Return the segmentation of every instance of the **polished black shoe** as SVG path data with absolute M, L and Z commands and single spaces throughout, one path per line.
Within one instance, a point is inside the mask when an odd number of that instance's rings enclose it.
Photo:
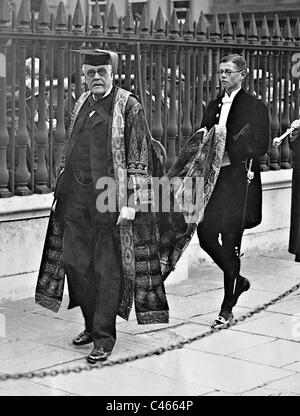
M 94 349 L 92 351 L 86 358 L 88 362 L 94 364 L 98 362 L 102 362 L 107 360 L 107 358 L 111 355 L 111 351 L 105 351 L 102 346 L 98 346 L 100 347 L 94 347 Z
M 250 287 L 250 283 L 248 279 L 239 275 L 237 278 L 236 285 L 233 297 L 233 306 L 235 306 L 237 302 L 239 297 L 243 292 L 248 291 Z
M 82 332 L 76 337 L 72 340 L 73 345 L 78 346 L 85 345 L 90 343 L 93 342 L 92 334 L 86 330 Z
M 232 321 L 233 317 L 233 316 L 232 312 L 221 311 L 219 315 L 215 320 L 211 326 L 211 328 L 221 327 L 226 324 Z

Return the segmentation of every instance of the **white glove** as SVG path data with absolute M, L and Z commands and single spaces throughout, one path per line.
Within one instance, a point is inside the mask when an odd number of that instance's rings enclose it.
M 121 210 L 116 224 L 118 225 L 121 223 L 127 221 L 125 220 L 130 220 L 130 221 L 134 220 L 135 216 L 135 212 L 136 212 L 134 208 L 123 206 Z
M 290 127 L 296 129 L 300 129 L 300 119 L 296 119 L 298 120 L 295 120 L 292 122 Z
M 291 132 L 290 136 L 293 141 L 298 135 L 299 137 L 300 131 L 300 119 L 296 119 L 298 120 L 294 120 L 291 125 L 290 128 L 294 128 L 295 129 Z

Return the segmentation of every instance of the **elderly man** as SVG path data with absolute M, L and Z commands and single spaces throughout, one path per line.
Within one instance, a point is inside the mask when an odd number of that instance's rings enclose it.
M 88 91 L 82 94 L 75 106 L 66 143 L 65 160 L 57 182 L 55 194 L 56 202 L 55 213 L 51 215 L 36 291 L 36 302 L 57 312 L 62 296 L 64 271 L 67 277 L 70 300 L 69 309 L 80 305 L 85 323 L 85 330 L 72 340 L 75 347 L 94 342 L 94 348 L 87 358 L 90 363 L 107 360 L 116 342 L 116 320 L 117 314 L 127 320 L 134 300 L 138 324 L 168 323 L 168 307 L 163 284 L 157 245 L 157 236 L 154 215 L 147 209 L 153 202 L 149 188 L 153 171 L 153 157 L 151 137 L 148 132 L 143 108 L 133 94 L 114 85 L 114 74 L 117 68 L 118 56 L 115 52 L 96 49 L 81 51 L 84 55 L 83 69 Z
M 242 88 L 242 83 L 246 76 L 247 69 L 245 60 L 242 56 L 235 54 L 225 56 L 221 61 L 219 68 L 220 81 L 223 88 L 223 95 L 210 103 L 203 116 L 202 127 L 210 128 L 215 125 L 226 126 L 226 144 L 219 176 L 211 198 L 206 208 L 203 221 L 199 225 L 197 229 L 200 245 L 223 271 L 224 275 L 224 296 L 219 315 L 211 326 L 218 326 L 224 324 L 233 318 L 232 309 L 241 294 L 249 289 L 250 281 L 240 275 L 240 247 L 244 228 L 251 228 L 261 223 L 262 196 L 259 157 L 267 151 L 269 140 L 269 122 L 268 111 L 265 105 L 259 100 L 245 92 Z M 254 174 L 254 178 L 248 188 L 247 182 Z

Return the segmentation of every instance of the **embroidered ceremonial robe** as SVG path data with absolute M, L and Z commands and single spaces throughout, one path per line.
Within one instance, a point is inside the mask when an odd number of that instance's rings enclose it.
M 209 132 L 202 130 L 195 133 L 186 144 L 180 156 L 166 176 L 167 180 L 175 179 L 178 185 L 174 197 L 182 208 L 180 212 L 162 212 L 152 213 L 138 212 L 134 221 L 127 225 L 120 226 L 120 242 L 122 251 L 123 287 L 118 313 L 123 319 L 128 319 L 134 298 L 136 316 L 139 324 L 162 323 L 168 322 L 168 306 L 163 282 L 172 271 L 189 243 L 213 191 L 220 169 L 225 146 L 226 129 L 215 125 Z M 123 192 L 123 186 L 119 187 L 121 170 L 125 168 L 133 179 L 133 192 L 135 200 L 153 206 L 153 193 L 151 189 L 152 175 L 162 176 L 162 170 L 146 126 L 143 109 L 136 99 L 124 90 L 116 88 L 114 100 L 110 135 L 113 163 L 113 170 L 118 192 Z M 61 304 L 65 274 L 62 263 L 62 248 L 63 227 L 58 208 L 50 217 L 36 289 L 36 303 L 57 312 Z M 72 148 L 72 130 L 77 116 L 89 93 L 85 93 L 75 106 L 65 149 L 65 166 Z M 196 192 L 201 195 L 200 202 L 192 207 L 194 219 L 190 221 L 189 207 L 181 206 L 182 196 L 188 193 L 188 199 L 193 199 Z M 201 178 L 197 188 L 193 188 L 191 196 L 187 178 Z M 59 176 L 56 188 L 56 195 L 60 195 L 63 176 Z M 124 111 L 129 99 L 135 101 L 128 111 Z M 117 201 L 123 195 L 117 194 Z
M 138 323 L 143 324 L 168 322 L 168 306 L 161 272 L 157 240 L 158 234 L 153 213 L 149 212 L 137 212 L 135 220 L 119 227 L 122 270 L 122 294 L 120 298 L 118 314 L 127 320 L 135 297 L 135 307 Z M 133 196 L 135 201 L 142 205 L 151 204 L 148 186 L 150 182 L 153 169 L 152 144 L 146 125 L 144 112 L 138 100 L 130 93 L 120 88 L 115 87 L 109 131 L 109 140 L 111 144 L 112 174 L 115 180 L 116 188 L 116 213 L 111 213 L 114 217 L 118 216 L 122 204 L 126 199 L 127 183 L 123 176 L 127 173 L 133 187 Z M 62 166 L 66 170 L 59 176 L 55 194 L 58 199 L 56 212 L 51 214 L 36 291 L 36 302 L 55 311 L 59 309 L 61 301 L 64 282 L 64 271 L 62 262 L 63 248 L 62 244 L 63 230 L 62 211 L 64 188 L 64 173 L 68 171 L 68 163 L 74 144 L 73 128 L 79 112 L 91 93 L 87 92 L 82 95 L 75 107 L 66 143 L 64 160 Z M 91 155 L 91 165 L 96 163 Z M 99 178 L 95 177 L 94 182 Z

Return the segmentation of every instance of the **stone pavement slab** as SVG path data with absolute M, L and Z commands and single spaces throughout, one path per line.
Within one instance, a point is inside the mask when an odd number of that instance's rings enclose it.
M 287 365 L 283 368 L 287 369 L 300 373 L 300 357 L 298 357 L 297 362 L 295 362 L 292 364 Z
M 274 256 L 271 252 L 267 255 L 245 256 L 242 258 L 242 262 L 241 269 L 250 273 L 257 273 L 261 275 L 268 276 L 272 276 L 277 273 L 279 269 L 299 269 L 299 264 L 292 259 L 287 259 L 280 257 L 280 255 L 277 256 L 277 251 L 274 251 Z
M 270 366 L 279 367 L 279 368 L 291 364 L 300 359 L 300 347 L 299 343 L 280 339 L 261 345 L 255 346 L 233 354 L 229 356 L 244 360 L 268 365 Z
M 206 394 L 203 395 L 205 396 L 238 396 L 241 394 L 235 394 L 223 391 L 215 390 Z
M 155 358 L 148 358 L 133 362 L 132 366 L 157 374 L 167 374 L 172 377 L 188 382 L 195 383 L 217 390 L 225 391 L 231 393 L 239 393 L 269 382 L 289 376 L 291 371 L 283 369 L 276 369 L 272 367 L 247 362 L 227 357 L 219 356 L 214 354 L 197 351 L 184 347 L 183 349 L 171 351 Z
M 117 341 L 113 350 L 112 354 L 110 358 L 113 361 L 130 356 L 134 356 L 138 354 L 145 353 L 158 348 L 157 338 L 153 337 L 147 333 L 148 334 L 137 334 L 133 336 L 125 333 L 119 333 L 117 339 Z M 160 334 L 159 341 L 159 346 L 168 345 L 168 340 L 164 340 Z M 91 346 L 88 347 L 91 348 Z
M 123 320 L 117 324 L 117 330 L 121 332 L 133 335 L 138 334 L 146 333 L 148 332 L 157 331 L 161 329 L 164 329 L 182 324 L 184 321 L 176 318 L 170 317 L 169 322 L 168 324 L 154 324 L 138 325 L 136 321 L 129 321 L 127 322 Z
M 187 319 L 193 316 L 199 315 L 205 313 L 216 311 L 218 307 L 216 301 L 212 301 L 209 297 L 207 298 L 202 295 L 195 295 L 186 297 L 182 297 L 175 295 L 168 295 L 167 297 L 170 310 L 170 316 L 179 319 Z
M 225 395 L 297 395 L 300 372 L 300 360 L 298 352 L 300 336 L 300 295 L 299 290 L 283 300 L 230 329 L 219 332 L 201 340 L 187 344 L 182 348 L 160 355 L 112 367 L 42 379 L 0 382 L 0 395 L 97 395 L 102 396 L 125 395 Z M 85 357 L 91 350 L 92 344 L 80 347 L 72 346 L 71 339 L 83 330 L 83 320 L 79 308 L 67 310 L 69 296 L 65 296 L 60 311 L 56 314 L 35 304 L 33 299 L 1 304 L 0 314 L 5 321 L 5 336 L 0 336 L 0 372 L 26 371 L 41 368 L 53 369 L 58 368 L 64 369 L 87 365 Z M 147 352 L 206 332 L 219 311 L 223 295 L 222 274 L 214 264 L 205 264 L 191 269 L 191 278 L 179 284 L 169 284 L 166 289 L 170 308 L 170 323 L 166 325 L 137 325 L 134 309 L 128 322 L 117 318 L 117 342 L 109 361 Z M 264 256 L 244 257 L 242 261 L 244 275 L 250 277 L 252 288 L 242 295 L 233 311 L 236 318 L 263 304 L 300 281 L 300 265 L 283 252 Z
M 294 374 L 281 380 L 274 381 L 268 384 L 266 388 L 273 389 L 274 389 L 278 391 L 291 393 L 300 395 L 300 374 Z
M 237 305 L 241 307 L 245 307 L 253 309 L 268 302 L 273 299 L 277 297 L 279 293 L 283 292 L 284 290 L 276 292 L 272 291 L 268 291 L 264 290 L 256 289 L 252 285 L 248 291 L 243 293 L 238 300 L 238 304 Z
M 27 298 L 29 299 L 25 299 L 13 301 L 5 301 L 0 303 L 0 309 L 2 309 L 6 311 L 8 310 L 12 310 L 17 311 L 20 313 L 28 313 L 38 311 L 44 311 L 45 309 L 39 305 L 35 303 L 33 298 Z
M 242 393 L 242 396 L 297 396 L 297 394 L 286 391 L 284 392 L 280 390 L 267 388 L 265 387 L 259 387 L 261 388 L 254 389 L 247 392 Z
M 273 251 L 269 251 L 266 253 L 261 254 L 261 257 L 265 257 L 268 259 L 273 258 L 277 260 L 278 258 L 289 260 L 289 261 L 294 262 L 295 257 L 296 256 L 288 252 L 288 250 L 283 248 L 279 248 Z
M 297 313 L 299 317 L 299 322 L 300 320 L 300 296 L 298 295 L 294 297 L 288 297 L 281 301 L 273 305 L 268 308 L 268 311 L 282 313 L 295 316 L 296 316 Z
M 255 262 L 251 259 L 244 259 L 242 262 L 241 274 L 249 279 L 252 285 L 252 289 L 271 291 L 280 293 L 288 289 L 293 285 L 299 282 L 300 275 L 299 270 L 299 264 L 285 260 L 277 259 L 272 259 L 268 262 L 268 257 L 257 257 Z
M 196 382 L 189 382 L 179 377 L 173 373 L 158 374 L 144 369 L 135 367 L 130 364 L 125 364 L 114 367 L 98 369 L 78 374 L 64 375 L 53 378 L 48 377 L 40 381 L 38 384 L 52 388 L 70 392 L 80 395 L 111 396 L 128 396 L 132 395 L 143 396 L 176 396 L 180 395 L 184 396 L 189 395 L 195 396 L 204 394 L 213 390 Z
M 31 381 L 27 380 L 15 380 L 11 381 L 0 382 L 0 396 L 69 396 L 74 394 L 67 392 L 62 390 L 51 387 L 41 385 Z
M 279 338 L 293 341 L 300 342 L 300 338 L 296 338 L 293 328 L 294 328 L 295 322 L 292 320 L 293 316 L 276 313 L 274 313 L 255 320 L 246 322 L 231 328 L 236 331 L 240 331 L 255 334 L 259 334 L 276 338 Z M 299 346 L 300 349 L 300 343 Z
M 43 345 L 52 345 L 64 348 L 67 348 L 71 346 L 71 341 L 77 334 L 83 330 L 83 325 L 79 323 L 74 323 L 66 320 L 58 319 L 54 316 L 50 317 L 33 313 L 29 314 L 21 314 L 16 311 L 8 310 L 6 316 L 6 337 L 18 339 L 26 341 L 31 341 L 39 343 Z
M 63 305 L 57 313 L 55 313 L 50 310 L 44 308 L 40 310 L 34 311 L 33 314 L 39 316 L 45 316 L 54 319 L 68 321 L 75 323 L 78 323 L 82 325 L 83 328 L 84 324 L 84 321 L 80 308 L 74 308 L 69 310 L 64 306 Z
M 224 392 L 225 391 L 216 391 L 205 394 L 205 396 L 240 396 L 238 397 L 245 396 L 245 397 L 249 396 L 253 397 L 258 396 L 286 396 L 295 395 L 293 392 L 293 394 L 286 392 L 282 392 L 278 390 L 273 390 L 263 387 L 258 387 L 260 388 L 252 389 L 250 390 L 245 392 L 236 394 Z
M 205 282 L 204 286 L 203 282 L 198 280 L 196 285 L 193 280 L 189 280 L 186 282 L 179 283 L 175 285 L 171 285 L 167 287 L 167 293 L 170 295 L 175 295 L 185 297 L 207 293 L 214 292 L 217 290 L 223 290 L 222 283 L 222 279 L 221 277 L 214 281 Z
M 214 290 L 223 288 L 223 277 L 221 271 L 217 269 L 213 266 L 207 266 L 203 264 L 200 269 L 191 268 L 189 271 L 189 276 L 188 280 L 175 284 L 168 284 L 167 289 L 168 294 L 172 294 L 182 296 L 188 296 L 206 292 L 214 291 Z M 171 283 L 172 281 L 172 275 L 171 274 L 169 278 Z
M 188 348 L 200 351 L 214 353 L 214 354 L 225 355 L 234 354 L 234 353 L 250 349 L 259 345 L 264 344 L 262 345 L 268 344 L 275 340 L 275 338 L 266 337 L 261 335 L 255 335 L 236 331 L 228 330 L 217 333 L 210 337 L 205 338 L 194 342 L 186 346 Z
M 218 310 L 212 313 L 205 314 L 191 317 L 190 316 L 189 321 L 198 323 L 209 326 L 210 327 L 213 322 L 216 318 L 219 312 L 219 308 Z M 238 318 L 246 314 L 253 309 L 249 308 L 246 308 L 237 306 L 234 309 L 234 318 Z M 243 322 L 250 322 L 267 316 L 271 316 L 272 314 L 268 312 L 262 312 L 255 314 L 249 318 L 248 317 L 246 321 Z M 235 325 L 235 328 L 237 328 L 244 323 L 240 322 Z
M 251 281 L 251 285 L 250 289 L 246 292 L 242 293 L 238 300 L 237 306 L 242 307 L 254 309 L 255 307 L 260 306 L 269 301 L 277 297 L 279 293 L 282 293 L 285 289 L 280 290 L 282 291 L 274 291 L 270 290 L 272 288 L 272 284 L 269 285 L 269 290 L 260 289 L 255 289 L 253 286 L 253 281 Z M 219 309 L 223 298 L 223 289 L 203 293 L 201 298 L 201 294 L 194 296 L 190 296 L 187 298 L 191 301 L 198 298 L 200 302 L 203 298 L 210 299 L 212 305 Z M 295 283 L 291 282 L 289 288 Z M 233 311 L 236 312 L 236 306 Z M 300 282 L 300 277 L 298 279 Z
M 274 291 L 277 295 L 288 290 L 293 286 L 298 283 L 299 283 L 300 278 L 299 273 L 299 271 L 294 270 L 294 276 L 289 276 L 289 274 L 278 276 L 278 275 L 271 279 L 271 278 L 260 280 L 262 281 L 257 281 L 252 285 L 252 289 L 267 291 L 274 293 Z M 249 276 L 252 281 L 254 279 Z M 274 297 L 276 296 L 271 296 Z
M 191 337 L 197 336 L 207 331 L 208 328 L 206 326 L 189 322 L 184 323 L 186 324 L 158 331 L 145 334 L 150 340 L 155 340 L 157 345 L 163 343 L 163 345 L 168 345 L 175 342 L 180 342 L 185 340 Z
M 15 341 L 16 339 L 17 338 L 10 337 L 6 337 L 0 336 L 0 345 L 3 344 Z
M 55 364 L 70 361 L 74 359 L 78 359 L 83 357 L 83 354 L 79 352 L 74 352 L 61 348 L 41 345 L 31 342 L 21 341 L 19 340 L 14 342 L 0 345 L 0 372 L 7 373 L 24 372 L 37 370 L 48 367 Z

